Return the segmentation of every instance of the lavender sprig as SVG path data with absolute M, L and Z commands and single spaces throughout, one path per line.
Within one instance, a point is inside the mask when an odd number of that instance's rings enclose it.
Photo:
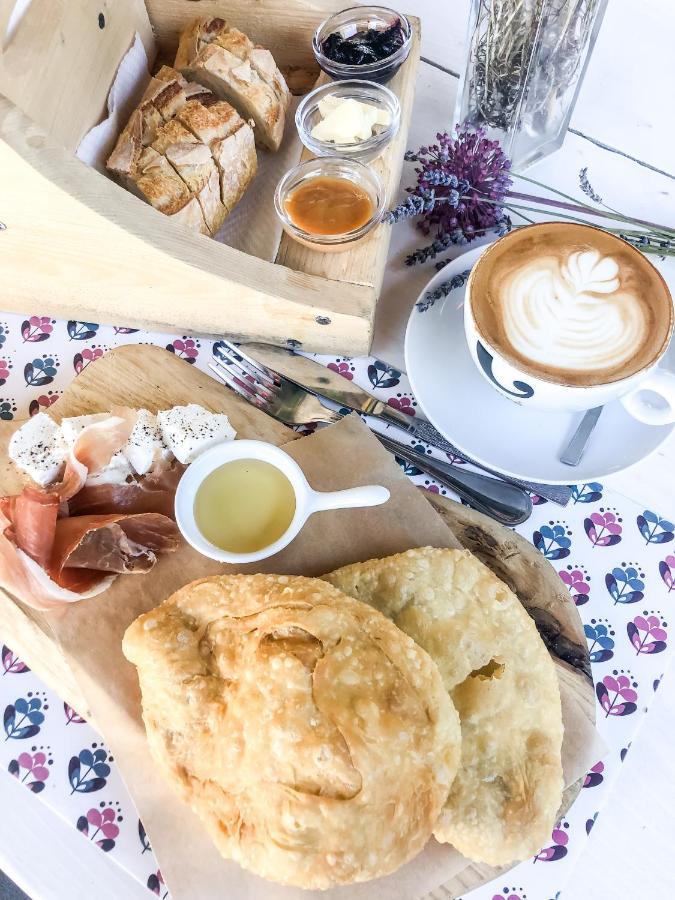
M 583 167 L 579 173 L 579 182 L 582 192 L 592 200 L 598 204 L 602 204 L 602 197 L 595 192 L 588 179 L 587 171 L 588 172 L 587 167 Z
M 551 216 L 585 224 L 595 224 L 587 216 L 600 218 L 606 221 L 605 230 L 614 233 L 646 253 L 675 256 L 675 229 L 625 215 L 606 205 L 590 183 L 586 166 L 579 171 L 579 184 L 583 193 L 602 209 L 583 202 L 526 176 L 513 173 L 515 177 L 539 186 L 564 199 L 560 200 L 512 191 L 511 163 L 497 141 L 488 141 L 484 128 L 474 128 L 466 123 L 456 127 L 454 135 L 438 132 L 435 143 L 405 154 L 406 160 L 416 162 L 417 185 L 407 188 L 408 198 L 388 213 L 385 220 L 392 224 L 406 219 L 417 218 L 416 226 L 425 235 L 434 237 L 427 246 L 417 249 L 406 258 L 406 265 L 413 265 L 433 260 L 453 245 L 462 245 L 490 233 L 502 236 L 514 227 L 509 212 L 528 223 L 534 222 L 526 212 L 547 213 Z M 446 261 L 436 261 L 436 267 L 441 269 Z

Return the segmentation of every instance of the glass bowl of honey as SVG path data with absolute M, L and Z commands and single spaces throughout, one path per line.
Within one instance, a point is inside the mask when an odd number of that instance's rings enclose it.
M 364 162 L 369 162 L 377 158 L 391 142 L 399 130 L 401 113 L 398 98 L 391 90 L 374 82 L 354 79 L 324 84 L 307 94 L 297 108 L 295 120 L 299 135 L 305 147 L 316 156 L 346 156 Z
M 327 156 L 303 162 L 286 173 L 277 186 L 275 193 L 275 208 L 285 231 L 296 240 L 312 249 L 327 252 L 339 252 L 352 248 L 356 242 L 364 240 L 381 221 L 385 210 L 385 191 L 381 179 L 372 169 L 357 160 L 336 156 Z

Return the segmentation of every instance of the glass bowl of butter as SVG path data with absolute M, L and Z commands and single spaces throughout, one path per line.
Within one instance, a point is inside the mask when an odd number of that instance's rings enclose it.
M 366 163 L 376 159 L 390 143 L 398 132 L 400 121 L 400 106 L 396 95 L 385 86 L 369 81 L 355 79 L 328 83 L 315 89 L 303 98 L 297 109 L 295 119 L 299 135 L 305 147 L 316 156 L 336 156 L 348 157 Z

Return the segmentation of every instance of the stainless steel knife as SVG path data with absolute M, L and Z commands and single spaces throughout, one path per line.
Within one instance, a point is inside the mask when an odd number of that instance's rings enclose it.
M 311 359 L 297 354 L 293 351 L 267 345 L 266 344 L 246 344 L 246 352 L 313 394 L 326 398 L 345 408 L 372 416 L 417 438 L 444 452 L 450 453 L 505 481 L 516 485 L 563 506 L 568 504 L 572 490 L 566 486 L 541 484 L 503 475 L 497 471 L 479 463 L 460 451 L 431 424 L 423 421 L 411 421 L 411 417 L 376 399 L 351 381 Z
M 508 482 L 454 466 L 449 463 L 428 457 L 397 441 L 392 440 L 377 432 L 373 432 L 375 436 L 385 448 L 399 458 L 434 478 L 441 484 L 453 490 L 474 509 L 487 515 L 504 525 L 512 527 L 522 523 L 528 519 L 532 512 L 532 502 L 528 493 L 521 488 Z M 485 491 L 489 484 L 490 491 Z

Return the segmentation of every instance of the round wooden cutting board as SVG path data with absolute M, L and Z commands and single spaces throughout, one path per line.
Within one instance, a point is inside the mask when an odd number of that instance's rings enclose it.
M 595 703 L 587 645 L 578 611 L 550 563 L 525 539 L 473 510 L 439 495 L 427 492 L 423 495 L 433 505 L 460 544 L 470 550 L 514 590 L 535 623 L 554 660 L 561 685 L 574 706 L 575 715 L 592 726 L 595 720 Z M 50 410 L 57 418 L 107 410 L 118 404 L 155 410 L 194 401 L 212 410 L 226 413 L 241 437 L 262 439 L 280 445 L 300 436 L 248 404 L 208 376 L 160 348 L 142 345 L 118 348 L 87 368 L 68 388 Z M 11 648 L 74 708 L 91 718 L 79 684 L 51 634 L 48 617 L 15 603 L 0 591 L 0 633 Z M 507 871 L 469 862 L 457 876 L 427 896 L 436 900 L 451 900 Z M 19 491 L 22 482 L 7 456 L 7 443 L 20 422 L 0 423 L 0 495 Z M 581 788 L 580 780 L 566 789 L 560 815 L 568 809 Z

